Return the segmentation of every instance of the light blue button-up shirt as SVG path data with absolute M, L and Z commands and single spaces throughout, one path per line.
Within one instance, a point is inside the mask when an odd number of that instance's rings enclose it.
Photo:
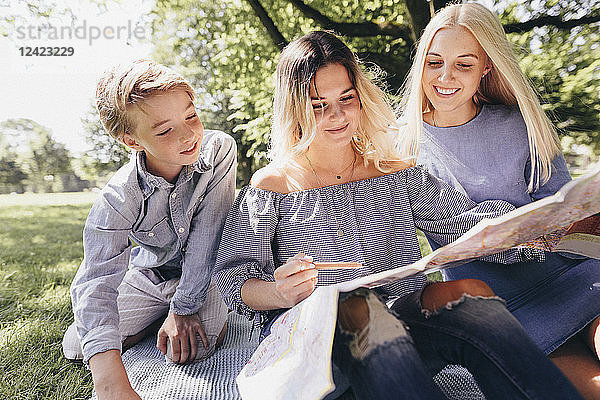
M 198 161 L 182 168 L 175 185 L 148 172 L 145 163 L 145 153 L 139 152 L 111 178 L 91 208 L 83 233 L 84 259 L 71 285 L 71 292 L 76 324 L 86 363 L 94 354 L 112 349 L 121 349 L 117 303 L 118 288 L 128 268 L 153 268 L 165 279 L 181 277 L 169 308 L 176 315 L 191 315 L 198 312 L 204 302 L 214 266 L 222 228 L 235 195 L 236 147 L 232 137 L 221 132 L 205 130 Z

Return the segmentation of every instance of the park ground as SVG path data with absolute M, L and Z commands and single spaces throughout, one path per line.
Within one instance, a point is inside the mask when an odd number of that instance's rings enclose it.
M 69 292 L 69 285 L 83 256 L 82 239 L 82 228 L 95 193 L 75 193 L 0 195 L 0 399 L 88 399 L 93 391 L 90 372 L 83 367 L 69 362 L 62 358 L 61 342 L 63 333 L 73 320 Z

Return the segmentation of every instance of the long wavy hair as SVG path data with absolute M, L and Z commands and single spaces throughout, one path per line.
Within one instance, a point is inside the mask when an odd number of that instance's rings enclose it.
M 532 165 L 528 191 L 532 192 L 548 180 L 551 174 L 551 161 L 560 151 L 556 129 L 543 111 L 536 93 L 531 84 L 521 71 L 511 45 L 498 18 L 484 6 L 474 3 L 449 5 L 438 12 L 427 25 L 419 41 L 413 63 L 403 88 L 401 105 L 402 115 L 401 120 L 406 124 L 401 127 L 403 145 L 403 149 L 414 162 L 418 154 L 423 126 L 423 113 L 432 110 L 433 106 L 424 94 L 422 87 L 423 71 L 427 52 L 436 33 L 443 28 L 462 27 L 467 29 L 476 39 L 486 53 L 492 68 L 481 80 L 479 87 L 473 98 L 476 105 L 491 104 L 502 104 L 510 106 L 518 106 L 526 124 Z
M 285 163 L 306 152 L 316 135 L 316 121 L 309 93 L 317 71 L 322 67 L 332 64 L 339 64 L 345 67 L 352 85 L 357 91 L 361 106 L 361 110 L 358 128 L 354 135 L 352 142 L 354 150 L 364 158 L 365 163 L 371 160 L 380 171 L 386 172 L 390 169 L 387 161 L 400 159 L 396 144 L 397 137 L 390 131 L 396 124 L 396 118 L 391 102 L 385 93 L 361 68 L 356 56 L 340 39 L 330 32 L 314 31 L 288 44 L 281 53 L 276 72 L 273 116 L 269 157 L 274 163 Z

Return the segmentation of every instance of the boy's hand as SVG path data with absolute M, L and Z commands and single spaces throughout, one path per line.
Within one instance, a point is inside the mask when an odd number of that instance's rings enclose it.
M 204 348 L 208 349 L 208 339 L 202 325 L 199 317 L 197 314 L 182 316 L 171 313 L 170 311 L 158 333 L 157 346 L 163 355 L 167 353 L 167 340 L 169 340 L 172 354 L 172 361 L 176 363 L 183 363 L 194 360 L 197 353 L 198 343 L 196 335 L 197 333 L 201 338 Z
M 274 273 L 275 283 L 277 293 L 280 299 L 280 308 L 286 308 L 292 307 L 310 295 L 314 290 L 316 286 L 318 273 L 313 262 L 312 257 L 304 255 L 303 253 L 299 253 L 288 259 L 286 263 L 277 268 Z

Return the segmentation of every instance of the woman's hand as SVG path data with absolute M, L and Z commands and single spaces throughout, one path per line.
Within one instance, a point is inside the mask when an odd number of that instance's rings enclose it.
M 286 263 L 277 268 L 274 273 L 276 291 L 280 301 L 280 308 L 289 308 L 294 306 L 309 296 L 315 289 L 317 282 L 318 271 L 316 270 L 312 257 L 304 255 L 303 253 L 299 253 L 288 259 Z

